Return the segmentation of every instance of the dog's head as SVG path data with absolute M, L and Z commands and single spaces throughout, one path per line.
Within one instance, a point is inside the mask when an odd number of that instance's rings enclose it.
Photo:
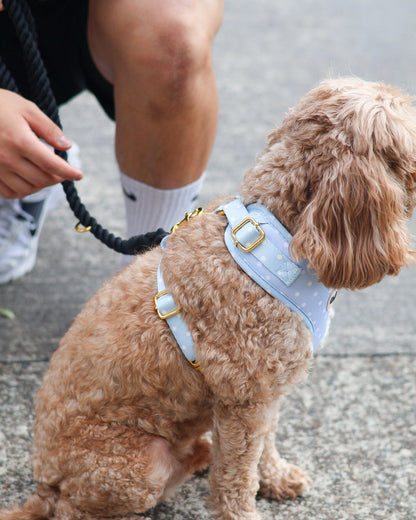
M 395 88 L 352 78 L 327 81 L 305 95 L 284 120 L 281 127 L 271 133 L 265 150 L 253 168 L 247 174 L 239 191 L 244 203 L 260 202 L 270 209 L 293 235 L 291 246 L 295 259 L 306 258 L 322 283 L 331 288 L 363 288 L 379 281 L 386 275 L 395 275 L 416 256 L 414 252 L 409 251 L 409 233 L 406 226 L 416 204 L 416 113 L 409 98 Z

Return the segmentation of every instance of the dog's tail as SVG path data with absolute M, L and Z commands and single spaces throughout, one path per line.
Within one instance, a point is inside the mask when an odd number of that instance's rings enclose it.
M 17 506 L 7 509 L 0 509 L 0 520 L 48 520 L 53 516 L 55 509 L 56 502 L 59 496 L 59 491 L 55 488 L 42 484 L 38 486 L 37 492 L 28 498 L 28 499 L 21 507 Z

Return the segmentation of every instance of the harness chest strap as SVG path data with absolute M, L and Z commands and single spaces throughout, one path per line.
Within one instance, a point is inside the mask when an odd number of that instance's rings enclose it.
M 329 307 L 335 298 L 335 293 L 321 284 L 314 273 L 308 271 L 306 259 L 295 263 L 290 254 L 289 247 L 291 236 L 278 220 L 261 204 L 253 204 L 245 207 L 238 198 L 218 208 L 214 212 L 224 212 L 229 223 L 225 231 L 224 239 L 229 252 L 241 268 L 268 293 L 281 301 L 300 315 L 311 332 L 313 339 L 313 350 L 315 351 L 326 332 L 329 315 Z M 155 298 L 155 306 L 159 316 L 166 320 L 186 358 L 194 366 L 198 366 L 195 360 L 192 337 L 171 294 L 166 291 L 160 264 L 158 270 L 158 293 Z M 161 244 L 164 249 L 166 240 Z

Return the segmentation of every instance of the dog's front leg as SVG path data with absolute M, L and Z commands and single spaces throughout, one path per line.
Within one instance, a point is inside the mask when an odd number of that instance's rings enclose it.
M 259 486 L 257 470 L 264 443 L 264 435 L 267 428 L 266 424 L 267 416 L 266 410 L 256 406 L 228 406 L 218 402 L 214 409 L 213 444 L 212 450 L 213 460 L 210 475 L 211 496 L 210 505 L 214 518 L 221 520 L 259 520 L 260 518 L 256 510 L 255 499 Z
M 278 500 L 293 499 L 302 494 L 310 487 L 311 481 L 302 469 L 292 464 L 281 458 L 275 446 L 275 433 L 272 431 L 265 436 L 264 442 L 264 446 L 259 465 L 260 486 L 259 493 L 262 497 Z

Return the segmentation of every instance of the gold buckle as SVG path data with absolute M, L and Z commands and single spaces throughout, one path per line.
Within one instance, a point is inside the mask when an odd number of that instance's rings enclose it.
M 156 310 L 159 317 L 160 318 L 164 320 L 169 318 L 179 313 L 180 311 L 180 307 L 178 307 L 172 311 L 164 314 L 162 314 L 159 310 L 157 303 L 158 299 L 166 294 L 168 294 L 168 290 L 163 290 L 155 295 L 154 300 L 155 306 L 155 310 Z
M 257 222 L 252 218 L 248 217 L 239 224 L 232 229 L 231 234 L 232 237 L 236 246 L 238 246 L 242 251 L 246 252 L 250 252 L 254 249 L 263 241 L 265 237 L 265 233 Z M 252 223 L 260 235 L 258 239 L 254 243 L 248 247 L 243 246 L 236 237 L 236 233 L 243 227 L 248 223 Z

